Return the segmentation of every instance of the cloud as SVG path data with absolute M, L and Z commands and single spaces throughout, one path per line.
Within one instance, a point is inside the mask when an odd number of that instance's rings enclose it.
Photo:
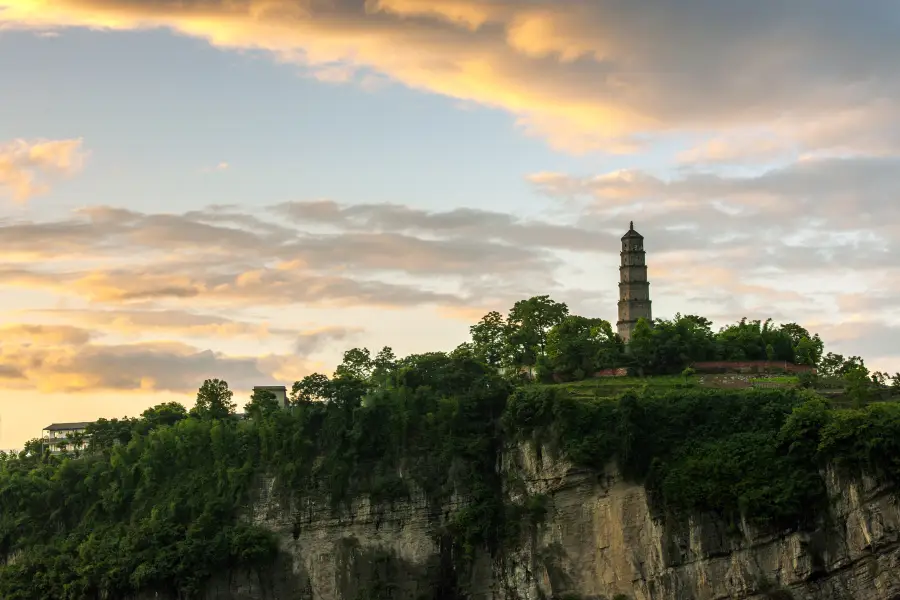
M 15 201 L 24 202 L 37 195 L 47 193 L 50 185 L 41 180 L 58 175 L 71 175 L 80 171 L 87 155 L 82 149 L 82 139 L 50 140 L 31 140 L 17 139 L 5 144 L 0 144 L 0 192 L 10 195 Z
M 338 307 L 361 306 L 393 308 L 423 304 L 456 304 L 464 302 L 458 296 L 399 284 L 353 279 L 336 275 L 319 275 L 286 269 L 250 268 L 242 271 L 214 272 L 216 265 L 208 264 L 209 272 L 204 272 L 202 265 L 173 265 L 148 266 L 137 269 L 119 269 L 46 273 L 26 270 L 0 270 L 0 285 L 49 290 L 63 294 L 75 294 L 93 302 L 117 305 L 170 300 L 195 302 L 202 299 L 208 306 L 313 305 Z
M 897 122 L 900 76 L 891 57 L 900 54 L 896 5 L 892 0 L 869 0 L 864 11 L 841 0 L 764 1 L 752 3 L 703 0 L 633 2 L 560 0 L 494 2 L 487 0 L 286 0 L 282 2 L 130 2 L 123 0 L 0 0 L 2 26 L 52 31 L 70 26 L 120 30 L 163 28 L 203 39 L 220 48 L 265 50 L 282 60 L 301 63 L 323 78 L 363 82 L 375 72 L 412 88 L 509 111 L 525 132 L 546 137 L 555 147 L 571 150 L 635 151 L 660 137 L 688 132 L 739 130 L 774 124 L 783 135 L 814 145 L 895 145 L 897 127 L 869 128 L 871 139 L 860 141 L 850 125 L 858 114 L 885 126 Z
M 212 167 L 207 167 L 203 169 L 203 172 L 209 173 L 212 172 L 221 172 L 226 171 L 230 169 L 230 163 L 223 161 Z
M 25 346 L 40 345 L 65 345 L 78 346 L 87 344 L 95 335 L 89 330 L 67 325 L 19 324 L 0 326 L 0 339 L 5 343 L 17 343 Z
M 278 372 L 299 378 L 312 371 L 312 365 L 299 357 L 272 355 L 261 357 L 237 357 L 174 342 L 148 342 L 118 345 L 91 344 L 72 346 L 35 346 L 11 344 L 5 341 L 0 346 L 0 354 L 6 371 L 14 376 L 5 382 L 6 387 L 14 389 L 34 389 L 46 393 L 114 390 L 149 392 L 160 391 L 187 392 L 196 389 L 205 378 L 224 378 L 235 388 L 247 388 L 273 380 L 273 374 L 285 365 L 289 366 L 288 372 Z
M 466 240 L 483 261 L 493 254 L 487 248 L 487 243 L 502 243 L 514 248 L 514 254 L 508 257 L 521 265 L 525 265 L 541 259 L 528 247 L 583 251 L 603 251 L 603 245 L 618 239 L 601 231 L 536 219 L 525 219 L 506 213 L 465 207 L 442 211 L 430 211 L 392 203 L 344 205 L 330 200 L 282 203 L 273 207 L 274 212 L 298 223 L 329 225 L 355 231 L 415 234 L 457 240 Z
M 834 351 L 848 355 L 861 355 L 870 369 L 886 370 L 891 373 L 900 372 L 900 361 L 897 361 L 897 348 L 896 341 L 900 333 L 900 326 L 861 315 L 854 319 L 835 323 L 823 323 L 818 327 L 824 339 L 829 342 L 827 350 Z
M 0 328 L 0 379 L 6 388 L 21 390 L 36 390 L 44 393 L 122 390 L 137 392 L 186 392 L 195 390 L 204 379 L 215 377 L 227 379 L 233 388 L 247 389 L 255 385 L 296 380 L 323 367 L 313 357 L 337 342 L 344 341 L 363 332 L 361 328 L 335 325 L 304 330 L 270 329 L 266 326 L 180 311 L 137 311 L 43 310 L 30 314 L 84 323 L 92 328 L 69 325 L 21 323 Z M 100 343 L 100 337 L 123 332 L 138 332 L 144 339 L 158 333 L 204 337 L 228 337 L 275 334 L 293 340 L 292 352 L 287 354 L 266 353 L 260 356 L 237 356 L 206 349 L 181 342 L 146 339 L 133 343 Z
M 263 339 L 274 337 L 285 337 L 297 335 L 296 331 L 280 327 L 274 327 L 267 323 L 248 322 L 214 315 L 204 314 L 183 310 L 165 309 L 93 309 L 42 309 L 23 312 L 36 317 L 56 319 L 98 329 L 104 332 L 129 335 L 157 335 L 164 334 L 186 337 L 230 339 L 244 337 Z
M 751 175 L 729 175 L 707 172 L 687 171 L 665 178 L 640 170 L 627 170 L 587 177 L 574 177 L 561 174 L 539 174 L 530 179 L 541 193 L 566 199 L 579 198 L 587 200 L 591 215 L 581 223 L 585 227 L 627 213 L 665 249 L 707 248 L 758 242 L 756 255 L 762 256 L 772 250 L 783 258 L 787 265 L 808 266 L 813 262 L 824 264 L 845 259 L 869 261 L 870 265 L 886 265 L 900 233 L 896 225 L 900 207 L 894 200 L 900 192 L 900 158 L 873 156 L 807 159 Z M 850 251 L 828 254 L 842 247 Z
M 342 342 L 358 335 L 364 331 L 360 328 L 350 327 L 329 326 L 317 329 L 306 331 L 297 336 L 294 345 L 294 350 L 301 355 L 307 355 L 315 353 L 329 346 L 338 341 Z
M 459 306 L 485 300 L 471 295 L 480 281 L 490 280 L 495 295 L 528 283 L 556 286 L 551 274 L 562 263 L 557 251 L 610 251 L 616 237 L 605 232 L 476 209 L 429 211 L 393 204 L 340 205 L 332 200 L 278 204 L 267 213 L 249 214 L 232 207 L 214 206 L 181 214 L 150 214 L 102 205 L 80 209 L 68 217 L 49 221 L 0 220 L 0 234 L 4 238 L 6 265 L 0 264 L 0 285 L 43 289 L 113 305 L 164 301 L 193 302 L 201 299 L 213 306 L 259 305 L 410 306 L 420 305 Z
M 718 165 L 769 164 L 794 158 L 798 152 L 798 147 L 785 137 L 769 134 L 761 134 L 757 133 L 713 138 L 698 146 L 685 151 L 679 154 L 678 158 L 681 163 L 699 165 Z

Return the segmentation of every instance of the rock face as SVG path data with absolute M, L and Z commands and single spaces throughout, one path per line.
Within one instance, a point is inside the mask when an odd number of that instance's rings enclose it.
M 407 599 L 539 600 L 556 597 L 620 600 L 718 600 L 723 599 L 900 600 L 900 507 L 897 493 L 868 478 L 843 480 L 833 469 L 825 473 L 833 508 L 816 530 L 778 534 L 755 532 L 745 525 L 736 531 L 714 517 L 694 514 L 678 526 L 655 519 L 644 487 L 623 480 L 612 465 L 604 476 L 575 468 L 563 461 L 545 459 L 531 447 L 517 447 L 505 455 L 503 468 L 530 494 L 546 494 L 549 509 L 542 525 L 528 529 L 517 546 L 476 558 L 464 573 L 455 568 L 450 543 L 439 535 L 441 523 L 463 500 L 437 508 L 421 497 L 391 506 L 374 506 L 361 499 L 339 518 L 313 505 L 285 510 L 272 494 L 271 481 L 264 486 L 249 518 L 275 531 L 281 539 L 282 561 L 264 576 L 241 574 L 215 582 L 207 597 L 240 599 L 357 600 L 380 598 Z
M 568 594 L 612 598 L 619 596 L 644 600 L 702 600 L 749 598 L 888 600 L 900 597 L 900 508 L 897 495 L 868 479 L 844 481 L 831 469 L 825 474 L 829 494 L 834 500 L 828 521 L 818 530 L 777 535 L 754 532 L 745 525 L 733 533 L 722 521 L 700 515 L 690 516 L 686 526 L 670 526 L 653 519 L 645 488 L 621 480 L 612 468 L 599 480 L 595 473 L 578 472 L 564 463 L 540 460 L 537 454 L 524 449 L 515 458 L 531 491 L 550 495 L 553 507 L 546 521 L 531 540 L 503 561 L 506 568 L 503 584 L 506 596 L 531 599 Z

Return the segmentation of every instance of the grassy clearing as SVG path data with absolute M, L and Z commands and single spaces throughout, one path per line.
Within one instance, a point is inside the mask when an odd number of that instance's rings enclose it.
M 663 390 L 693 388 L 699 386 L 699 380 L 695 375 L 687 378 L 677 375 L 675 376 L 621 377 L 608 377 L 589 379 L 552 385 L 551 387 L 564 389 L 569 394 L 579 397 L 612 397 L 617 396 L 626 390 L 646 388 L 656 390 Z
M 750 383 L 777 383 L 789 385 L 794 385 L 799 383 L 799 379 L 797 376 L 789 375 L 772 375 L 766 376 L 754 377 L 750 379 Z
M 799 385 L 798 377 L 791 375 L 775 375 L 767 376 L 736 374 L 703 374 L 686 377 L 679 375 L 649 376 L 643 377 L 605 377 L 555 384 L 551 387 L 563 389 L 574 396 L 585 397 L 612 397 L 630 389 L 668 390 L 675 389 L 706 388 L 715 389 L 742 389 L 752 387 L 754 383 L 773 384 L 786 387 Z

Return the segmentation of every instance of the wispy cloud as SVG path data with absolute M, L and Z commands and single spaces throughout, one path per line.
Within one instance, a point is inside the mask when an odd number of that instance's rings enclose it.
M 231 166 L 228 162 L 222 161 L 211 167 L 206 167 L 201 170 L 205 173 L 209 173 L 222 172 L 229 170 Z
M 95 332 L 111 333 L 129 336 L 174 336 L 192 338 L 220 339 L 251 338 L 265 340 L 275 337 L 291 337 L 298 335 L 297 331 L 263 322 L 251 322 L 185 310 L 167 309 L 130 309 L 99 308 L 95 309 L 41 309 L 21 311 L 13 317 L 23 320 L 55 320 L 89 328 Z

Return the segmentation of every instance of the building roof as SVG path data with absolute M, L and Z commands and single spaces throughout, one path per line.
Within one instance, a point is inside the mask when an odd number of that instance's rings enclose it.
M 633 223 L 631 220 L 629 229 L 622 238 L 623 239 L 638 238 L 643 239 L 643 236 L 634 230 Z
M 254 386 L 253 390 L 282 390 L 286 391 L 286 386 L 270 385 L 266 386 Z
M 84 429 L 92 422 L 69 422 L 65 423 L 54 423 L 49 425 L 42 430 L 44 431 L 74 430 L 80 429 Z

